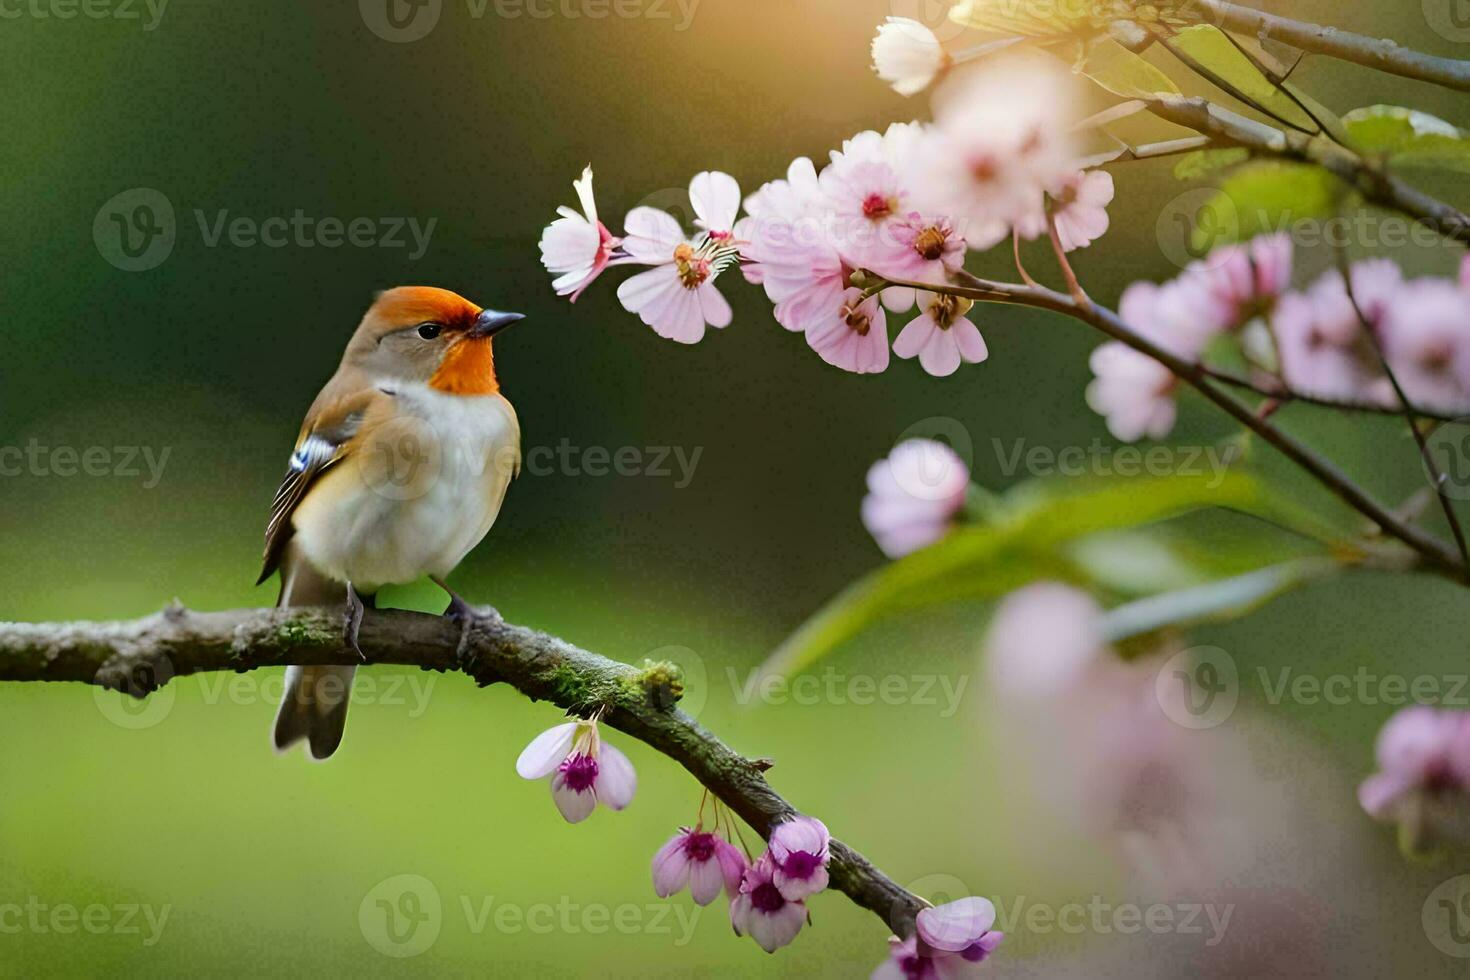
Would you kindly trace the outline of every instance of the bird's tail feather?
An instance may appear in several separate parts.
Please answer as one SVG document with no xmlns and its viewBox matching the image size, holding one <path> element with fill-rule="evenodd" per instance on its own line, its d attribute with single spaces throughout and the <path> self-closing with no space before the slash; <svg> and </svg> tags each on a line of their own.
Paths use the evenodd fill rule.
<svg viewBox="0 0 1470 980">
<path fill-rule="evenodd" d="M 334 753 L 342 740 L 356 666 L 292 666 L 287 669 L 284 695 L 275 720 L 273 738 L 276 751 L 283 751 L 299 741 L 305 740 L 313 759 L 324 760 Z M 292 549 L 282 563 L 282 590 L 277 606 L 342 606 L 346 600 L 345 586 L 320 574 L 296 554 Z"/>
</svg>

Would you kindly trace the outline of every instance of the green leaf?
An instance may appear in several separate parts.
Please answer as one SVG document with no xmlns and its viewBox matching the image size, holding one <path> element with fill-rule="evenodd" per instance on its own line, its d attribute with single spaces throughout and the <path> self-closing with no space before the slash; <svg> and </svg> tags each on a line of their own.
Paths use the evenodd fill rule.
<svg viewBox="0 0 1470 980">
<path fill-rule="evenodd" d="M 1167 75 L 1144 58 L 1111 39 L 1103 39 L 1091 45 L 1078 70 L 1107 91 L 1126 98 L 1152 98 L 1162 94 L 1180 94 L 1179 88 Z"/>
<path fill-rule="evenodd" d="M 1207 507 L 1226 507 L 1274 520 L 1286 511 L 1263 496 L 1258 483 L 1250 476 L 1233 470 L 1220 474 L 1132 477 L 1095 480 L 1036 481 L 1019 485 L 1002 498 L 1002 508 L 990 524 L 959 529 L 935 545 L 874 571 L 834 598 L 773 653 L 762 666 L 762 673 L 787 675 L 805 669 L 877 621 L 894 614 L 956 600 L 993 598 L 1042 577 L 1076 581 L 1087 578 L 1079 565 L 1061 551 L 1065 545 L 1092 534 L 1146 525 Z"/>
<path fill-rule="evenodd" d="M 1344 185 L 1328 171 L 1314 165 L 1272 160 L 1253 162 L 1235 169 L 1224 178 L 1216 194 L 1204 203 L 1196 213 L 1191 242 L 1195 254 L 1204 254 L 1216 246 L 1248 239 L 1262 233 L 1281 231 L 1296 222 L 1330 217 L 1337 212 Z"/>
<path fill-rule="evenodd" d="M 1470 134 L 1441 119 L 1419 111 L 1396 106 L 1376 105 L 1355 110 L 1343 116 L 1343 122 L 1353 146 L 1362 153 L 1383 156 L 1391 165 L 1440 169 L 1470 174 Z"/>
<path fill-rule="evenodd" d="M 1178 160 L 1173 171 L 1175 177 L 1180 180 L 1189 180 L 1198 179 L 1220 170 L 1232 167 L 1249 159 L 1250 153 L 1246 148 L 1234 147 L 1233 148 L 1200 150 L 1187 154 Z"/>
<path fill-rule="evenodd" d="M 1010 0 L 962 0 L 949 11 L 949 19 L 961 25 L 992 33 L 1030 37 L 1055 37 L 1091 25 L 1091 18 L 1083 14 L 1063 16 L 1067 8 L 1057 5 L 1036 5 Z M 1086 10 L 1083 4 L 1077 10 Z"/>
<path fill-rule="evenodd" d="M 1319 132 L 1320 128 L 1309 114 L 1284 93 L 1243 54 L 1226 34 L 1211 24 L 1199 24 L 1178 32 L 1169 42 L 1172 47 L 1188 56 L 1236 91 L 1247 103 L 1252 103 L 1268 113 L 1310 132 Z"/>
</svg>

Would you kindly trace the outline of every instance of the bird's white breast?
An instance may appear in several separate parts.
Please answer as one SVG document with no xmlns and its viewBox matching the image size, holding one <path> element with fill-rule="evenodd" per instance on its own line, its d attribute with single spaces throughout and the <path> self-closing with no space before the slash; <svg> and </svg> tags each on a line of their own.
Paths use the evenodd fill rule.
<svg viewBox="0 0 1470 980">
<path fill-rule="evenodd" d="M 508 484 L 520 465 L 519 424 L 511 404 L 499 394 L 478 396 L 450 395 L 422 385 L 394 385 L 395 415 L 366 433 L 351 457 L 327 472 L 301 503 L 296 515 L 297 543 L 308 560 L 323 572 L 370 592 L 381 585 L 406 583 L 427 575 L 447 576 L 488 531 L 497 516 Z"/>
</svg>

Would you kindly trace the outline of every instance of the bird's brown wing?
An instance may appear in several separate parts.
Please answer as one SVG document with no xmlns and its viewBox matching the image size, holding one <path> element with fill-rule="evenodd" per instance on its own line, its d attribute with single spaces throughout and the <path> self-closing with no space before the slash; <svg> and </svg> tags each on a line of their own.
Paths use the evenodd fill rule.
<svg viewBox="0 0 1470 980">
<path fill-rule="evenodd" d="M 263 568 L 257 584 L 264 582 L 278 568 L 286 547 L 294 532 L 291 518 L 297 506 L 320 475 L 346 456 L 349 443 L 358 432 L 368 411 L 375 401 L 389 396 L 383 390 L 371 387 L 336 400 L 309 416 L 290 459 L 288 471 L 279 488 L 272 504 L 265 536 Z"/>
</svg>

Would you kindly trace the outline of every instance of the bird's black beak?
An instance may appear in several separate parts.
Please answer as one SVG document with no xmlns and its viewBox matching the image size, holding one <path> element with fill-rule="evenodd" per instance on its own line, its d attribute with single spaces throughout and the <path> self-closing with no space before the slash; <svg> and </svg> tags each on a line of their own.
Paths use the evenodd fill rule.
<svg viewBox="0 0 1470 980">
<path fill-rule="evenodd" d="M 519 313 L 501 312 L 489 309 L 485 309 L 479 314 L 468 332 L 469 338 L 484 338 L 493 336 L 514 322 L 524 319 L 524 315 Z"/>
</svg>

